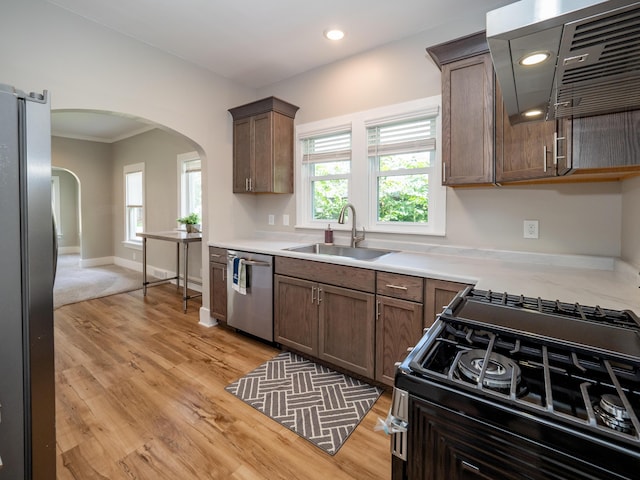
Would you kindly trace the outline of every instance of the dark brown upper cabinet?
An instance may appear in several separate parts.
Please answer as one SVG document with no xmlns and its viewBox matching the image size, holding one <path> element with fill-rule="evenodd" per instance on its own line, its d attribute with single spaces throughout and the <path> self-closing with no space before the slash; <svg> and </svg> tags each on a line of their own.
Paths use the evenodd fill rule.
<svg viewBox="0 0 640 480">
<path fill-rule="evenodd" d="M 555 177 L 567 173 L 570 167 L 571 157 L 571 119 L 561 119 L 557 121 L 534 121 L 511 125 L 507 112 L 504 107 L 499 84 L 496 84 L 496 101 L 495 116 L 496 120 L 495 143 L 495 153 L 496 183 L 503 183 Z"/>
<path fill-rule="evenodd" d="M 293 193 L 294 153 L 294 120 L 298 107 L 274 97 L 269 97 L 264 99 L 234 108 L 229 110 L 233 118 L 233 193 Z"/>
<path fill-rule="evenodd" d="M 588 117 L 528 122 L 511 125 L 504 107 L 499 85 L 496 81 L 484 31 L 446 43 L 428 48 L 428 52 L 442 71 L 442 140 L 443 184 L 449 186 L 466 186 L 498 184 L 563 183 L 579 181 L 615 180 L 640 174 L 640 110 Z"/>
<path fill-rule="evenodd" d="M 484 33 L 480 33 L 426 49 L 442 71 L 442 183 L 449 186 L 479 184 L 492 184 L 494 180 L 494 104 L 495 84 L 493 68 Z"/>
</svg>

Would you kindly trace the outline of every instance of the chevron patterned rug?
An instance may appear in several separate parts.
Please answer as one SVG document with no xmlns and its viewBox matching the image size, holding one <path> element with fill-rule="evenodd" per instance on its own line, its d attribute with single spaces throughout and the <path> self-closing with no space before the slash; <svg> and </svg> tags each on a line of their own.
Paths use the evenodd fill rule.
<svg viewBox="0 0 640 480">
<path fill-rule="evenodd" d="M 227 391 L 317 446 L 331 455 L 335 454 L 371 408 L 382 393 L 380 389 L 327 368 L 290 352 L 283 352 L 240 379 L 226 387 Z"/>
</svg>

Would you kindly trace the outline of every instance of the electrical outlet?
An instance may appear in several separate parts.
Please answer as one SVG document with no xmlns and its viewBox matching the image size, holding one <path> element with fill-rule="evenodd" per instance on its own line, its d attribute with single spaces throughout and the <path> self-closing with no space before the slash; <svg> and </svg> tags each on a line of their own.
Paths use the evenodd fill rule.
<svg viewBox="0 0 640 480">
<path fill-rule="evenodd" d="M 287 214 L 283 214 L 282 219 L 283 224 L 284 226 L 288 226 L 289 224 L 289 215 Z"/>
<path fill-rule="evenodd" d="M 538 220 L 524 220 L 524 228 L 523 237 L 526 239 L 539 239 L 539 224 Z"/>
<path fill-rule="evenodd" d="M 268 217 L 268 225 L 275 225 L 275 215 L 271 214 L 269 214 Z"/>
</svg>

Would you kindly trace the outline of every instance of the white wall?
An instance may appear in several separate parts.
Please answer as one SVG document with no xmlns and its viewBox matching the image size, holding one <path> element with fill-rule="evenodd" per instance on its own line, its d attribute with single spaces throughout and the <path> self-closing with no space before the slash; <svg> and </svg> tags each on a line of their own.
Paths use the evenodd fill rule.
<svg viewBox="0 0 640 480">
<path fill-rule="evenodd" d="M 58 246 L 62 248 L 65 247 L 80 247 L 79 226 L 79 186 L 77 178 L 68 171 L 61 169 L 57 169 L 52 172 L 53 176 L 58 176 L 60 184 L 60 216 L 57 220 L 58 234 Z"/>
<path fill-rule="evenodd" d="M 107 144 L 80 140 L 74 140 L 58 137 L 52 137 L 52 166 L 69 170 L 75 174 L 79 180 L 82 237 L 81 246 L 81 259 L 87 259 L 109 257 L 113 255 L 112 233 L 113 213 L 111 150 L 111 145 Z"/>
<path fill-rule="evenodd" d="M 408 236 L 402 240 L 436 244 L 444 244 L 508 250 L 522 250 L 551 253 L 619 256 L 621 251 L 621 183 L 601 183 L 530 187 L 502 187 L 447 189 L 447 237 Z M 296 124 L 309 122 L 441 93 L 441 74 L 426 52 L 427 47 L 483 29 L 483 18 L 476 18 L 445 28 L 420 34 L 306 73 L 260 90 L 259 96 L 275 95 L 301 107 L 296 118 Z M 293 227 L 282 227 L 281 214 L 288 214 L 295 219 L 295 199 L 294 195 L 278 196 L 263 196 L 255 211 L 254 219 L 258 229 L 269 231 L 294 231 Z M 540 221 L 540 240 L 523 240 L 523 222 L 526 218 Z M 268 226 L 268 214 L 276 214 L 277 226 Z M 385 236 L 368 233 L 368 238 L 385 238 Z M 320 241 L 322 232 L 316 232 Z"/>
<path fill-rule="evenodd" d="M 169 231 L 177 228 L 178 208 L 178 179 L 177 156 L 192 151 L 194 147 L 185 139 L 175 134 L 168 133 L 159 129 L 155 129 L 117 142 L 112 145 L 113 196 L 115 207 L 113 233 L 114 255 L 121 258 L 141 263 L 142 255 L 140 249 L 133 249 L 123 245 L 124 235 L 124 166 L 139 163 L 145 163 L 145 229 L 150 232 Z M 176 243 L 153 240 L 147 240 L 147 264 L 171 272 L 175 272 L 176 262 Z M 202 264 L 202 255 L 193 244 L 190 248 L 189 263 L 189 276 L 200 279 L 200 268 Z"/>
</svg>

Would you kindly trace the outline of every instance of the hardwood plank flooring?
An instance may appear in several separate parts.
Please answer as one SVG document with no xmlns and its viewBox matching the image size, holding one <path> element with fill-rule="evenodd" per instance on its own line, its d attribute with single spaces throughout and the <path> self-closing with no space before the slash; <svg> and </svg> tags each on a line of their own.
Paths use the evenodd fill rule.
<svg viewBox="0 0 640 480">
<path fill-rule="evenodd" d="M 335 456 L 331 456 L 225 391 L 224 387 L 277 354 L 277 349 L 224 327 L 206 328 L 198 324 L 199 302 L 191 300 L 186 314 L 182 312 L 182 300 L 172 285 L 149 288 L 145 298 L 140 290 L 65 306 L 55 310 L 57 473 L 58 480 L 147 480 L 235 479 L 241 480 L 304 479 L 390 479 L 389 437 L 373 430 L 378 418 L 386 418 L 390 403 L 390 393 L 383 395 Z"/>
</svg>

